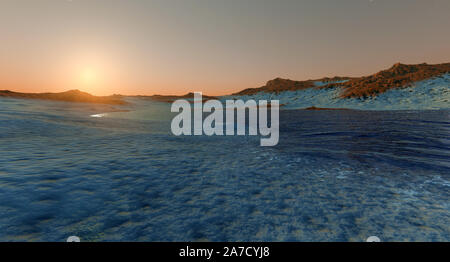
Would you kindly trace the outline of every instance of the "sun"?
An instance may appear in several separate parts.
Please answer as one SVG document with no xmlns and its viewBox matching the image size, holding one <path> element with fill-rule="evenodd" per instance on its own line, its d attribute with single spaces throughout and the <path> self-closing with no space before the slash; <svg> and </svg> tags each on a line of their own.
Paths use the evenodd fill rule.
<svg viewBox="0 0 450 262">
<path fill-rule="evenodd" d="M 91 54 L 88 52 L 74 52 L 65 62 L 67 65 L 65 71 L 69 77 L 70 81 L 68 85 L 70 85 L 71 89 L 78 89 L 93 95 L 108 95 L 113 91 L 111 90 L 116 82 L 114 82 L 116 75 L 113 60 L 105 55 L 100 55 L 100 53 Z"/>
<path fill-rule="evenodd" d="M 104 85 L 105 87 L 103 76 L 100 71 L 99 67 L 89 66 L 80 67 L 80 68 L 78 72 L 78 89 L 83 90 L 92 94 L 98 94 L 103 93 Z"/>
<path fill-rule="evenodd" d="M 96 72 L 93 68 L 89 67 L 85 67 L 87 68 L 84 68 L 81 74 L 81 77 L 82 83 L 88 86 L 94 85 L 96 81 L 97 76 Z"/>
</svg>

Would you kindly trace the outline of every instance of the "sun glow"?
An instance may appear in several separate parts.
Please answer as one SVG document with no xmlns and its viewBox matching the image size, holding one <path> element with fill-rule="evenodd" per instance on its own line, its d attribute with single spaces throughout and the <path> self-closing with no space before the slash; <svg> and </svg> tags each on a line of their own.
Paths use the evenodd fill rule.
<svg viewBox="0 0 450 262">
<path fill-rule="evenodd" d="M 104 69 L 97 65 L 93 65 L 89 64 L 88 66 L 79 66 L 78 70 L 75 70 L 78 72 L 75 77 L 76 77 L 77 86 L 76 88 L 90 93 L 96 95 L 104 95 L 105 91 L 107 94 L 109 90 L 105 90 L 107 84 L 104 82 L 106 81 L 104 73 Z"/>
<path fill-rule="evenodd" d="M 80 51 L 72 53 L 65 62 L 67 64 L 66 71 L 70 75 L 69 79 L 72 89 L 78 89 L 94 95 L 107 95 L 114 93 L 113 86 L 110 84 L 115 81 L 113 70 L 114 69 L 113 64 L 107 55 L 101 55 L 100 53 L 92 51 Z"/>
<path fill-rule="evenodd" d="M 97 76 L 96 71 L 89 67 L 87 68 L 86 68 L 82 71 L 82 75 L 81 76 L 83 84 L 90 86 L 95 83 L 96 77 Z"/>
<path fill-rule="evenodd" d="M 118 93 L 125 93 L 122 88 L 129 77 L 127 73 L 127 69 L 124 65 L 123 59 L 121 59 L 119 52 L 105 47 L 99 48 L 95 45 L 82 48 L 78 47 L 67 48 L 67 55 L 60 60 L 61 84 L 66 89 L 77 89 L 98 96 L 106 96 Z"/>
</svg>

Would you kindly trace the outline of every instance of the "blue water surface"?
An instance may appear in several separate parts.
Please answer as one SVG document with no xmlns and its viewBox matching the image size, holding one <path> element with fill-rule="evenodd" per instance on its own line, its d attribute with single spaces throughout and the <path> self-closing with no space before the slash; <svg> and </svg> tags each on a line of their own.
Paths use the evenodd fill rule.
<svg viewBox="0 0 450 262">
<path fill-rule="evenodd" d="M 276 147 L 259 147 L 259 136 L 173 136 L 170 131 L 171 112 L 168 104 L 130 98 L 132 105 L 124 107 L 129 112 L 115 112 L 108 106 L 34 100 L 0 99 L 0 241 L 64 241 L 68 236 L 77 235 L 84 241 L 364 241 L 373 234 L 383 241 L 450 241 L 450 110 L 410 111 L 321 111 L 285 110 L 280 112 L 280 141 Z"/>
</svg>

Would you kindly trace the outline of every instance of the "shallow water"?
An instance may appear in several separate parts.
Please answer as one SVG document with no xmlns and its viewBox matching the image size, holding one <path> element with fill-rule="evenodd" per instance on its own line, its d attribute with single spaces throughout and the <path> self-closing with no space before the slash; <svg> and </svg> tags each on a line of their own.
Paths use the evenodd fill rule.
<svg viewBox="0 0 450 262">
<path fill-rule="evenodd" d="M 108 113 L 111 108 L 81 104 L 32 100 L 0 99 L 0 241 L 64 241 L 68 236 L 77 235 L 84 241 L 363 241 L 374 234 L 384 241 L 450 241 L 450 119 L 448 110 L 424 111 L 280 111 L 280 143 L 274 147 L 259 147 L 259 137 L 205 137 L 174 137 L 169 130 L 171 117 L 168 104 L 135 100 L 130 112 Z"/>
</svg>

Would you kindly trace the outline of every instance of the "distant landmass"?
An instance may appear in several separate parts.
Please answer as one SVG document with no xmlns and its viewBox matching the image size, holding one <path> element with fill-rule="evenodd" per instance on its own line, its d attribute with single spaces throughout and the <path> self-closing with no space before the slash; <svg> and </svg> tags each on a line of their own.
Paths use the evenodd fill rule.
<svg viewBox="0 0 450 262">
<path fill-rule="evenodd" d="M 246 89 L 226 97 L 247 99 L 264 100 L 274 99 L 283 104 L 285 109 L 306 109 L 310 110 L 325 109 L 340 109 L 383 110 L 415 110 L 446 109 L 450 108 L 450 63 L 436 64 L 432 65 L 426 63 L 411 65 L 396 63 L 391 67 L 369 76 L 357 77 L 346 77 L 339 76 L 331 78 L 324 78 L 312 80 L 300 81 L 278 78 L 269 81 L 262 87 Z"/>
<path fill-rule="evenodd" d="M 399 88 L 410 86 L 414 83 L 442 75 L 450 72 L 450 63 L 431 65 L 424 63 L 423 64 L 411 65 L 396 63 L 390 68 L 369 76 L 350 79 L 345 82 L 335 83 L 331 83 L 324 86 L 321 88 L 339 87 L 343 89 L 341 96 L 344 98 L 353 97 L 362 97 L 375 96 L 385 92 L 390 89 Z"/>
<path fill-rule="evenodd" d="M 234 93 L 233 95 L 252 95 L 261 92 L 274 93 L 278 93 L 286 91 L 293 91 L 302 90 L 310 88 L 319 87 L 315 84 L 318 82 L 325 83 L 336 83 L 342 81 L 347 81 L 351 79 L 350 77 L 341 77 L 335 76 L 337 77 L 329 78 L 328 77 L 324 78 L 315 80 L 297 81 L 288 79 L 276 78 L 267 82 L 265 86 L 260 87 L 256 88 L 251 88 L 245 89 L 239 92 Z"/>
<path fill-rule="evenodd" d="M 263 87 L 249 88 L 233 94 L 219 97 L 203 95 L 203 101 L 214 99 L 248 99 L 263 100 L 278 99 L 283 108 L 292 109 L 302 108 L 310 110 L 339 109 L 347 108 L 352 109 L 384 110 L 397 109 L 433 109 L 450 108 L 450 63 L 436 64 L 432 65 L 426 63 L 411 65 L 396 63 L 391 67 L 369 76 L 355 77 L 336 76 L 331 78 L 327 77 L 313 80 L 300 81 L 278 78 L 268 81 Z M 41 99 L 74 102 L 94 103 L 116 105 L 124 105 L 128 103 L 125 99 L 131 97 L 170 103 L 178 99 L 193 100 L 194 94 L 190 93 L 181 96 L 171 95 L 133 96 L 114 95 L 110 96 L 94 96 L 88 93 L 77 90 L 72 90 L 60 93 L 22 93 L 5 90 L 0 90 L 0 97 L 7 97 L 33 99 Z"/>
<path fill-rule="evenodd" d="M 298 81 L 287 79 L 278 78 L 268 81 L 265 86 L 257 88 L 249 88 L 233 94 L 234 95 L 252 95 L 260 92 L 277 93 L 287 91 L 292 91 L 303 90 L 309 88 L 330 88 L 339 87 L 342 89 L 341 98 L 356 97 L 362 97 L 375 96 L 384 92 L 390 89 L 405 87 L 413 83 L 445 74 L 450 72 L 450 63 L 430 65 L 425 63 L 421 64 L 411 65 L 396 63 L 390 68 L 369 76 L 359 77 L 341 77 L 337 76 L 332 78 L 323 78 L 314 80 Z"/>
<path fill-rule="evenodd" d="M 25 99 L 39 99 L 61 101 L 72 102 L 95 103 L 102 104 L 123 105 L 128 103 L 122 100 L 121 96 L 117 95 L 109 96 L 94 96 L 88 93 L 77 90 L 72 90 L 64 92 L 58 93 L 25 93 L 15 92 L 7 90 L 0 90 L 0 97 L 22 98 Z"/>
<path fill-rule="evenodd" d="M 193 101 L 194 97 L 194 93 L 190 92 L 190 93 L 183 95 L 179 96 L 173 95 L 163 95 L 143 96 L 133 96 L 135 97 L 143 99 L 148 99 L 162 102 L 166 102 L 171 103 L 178 99 L 185 99 Z M 202 94 L 202 98 L 203 102 L 208 101 L 206 100 L 218 99 L 218 97 L 203 95 Z"/>
</svg>

